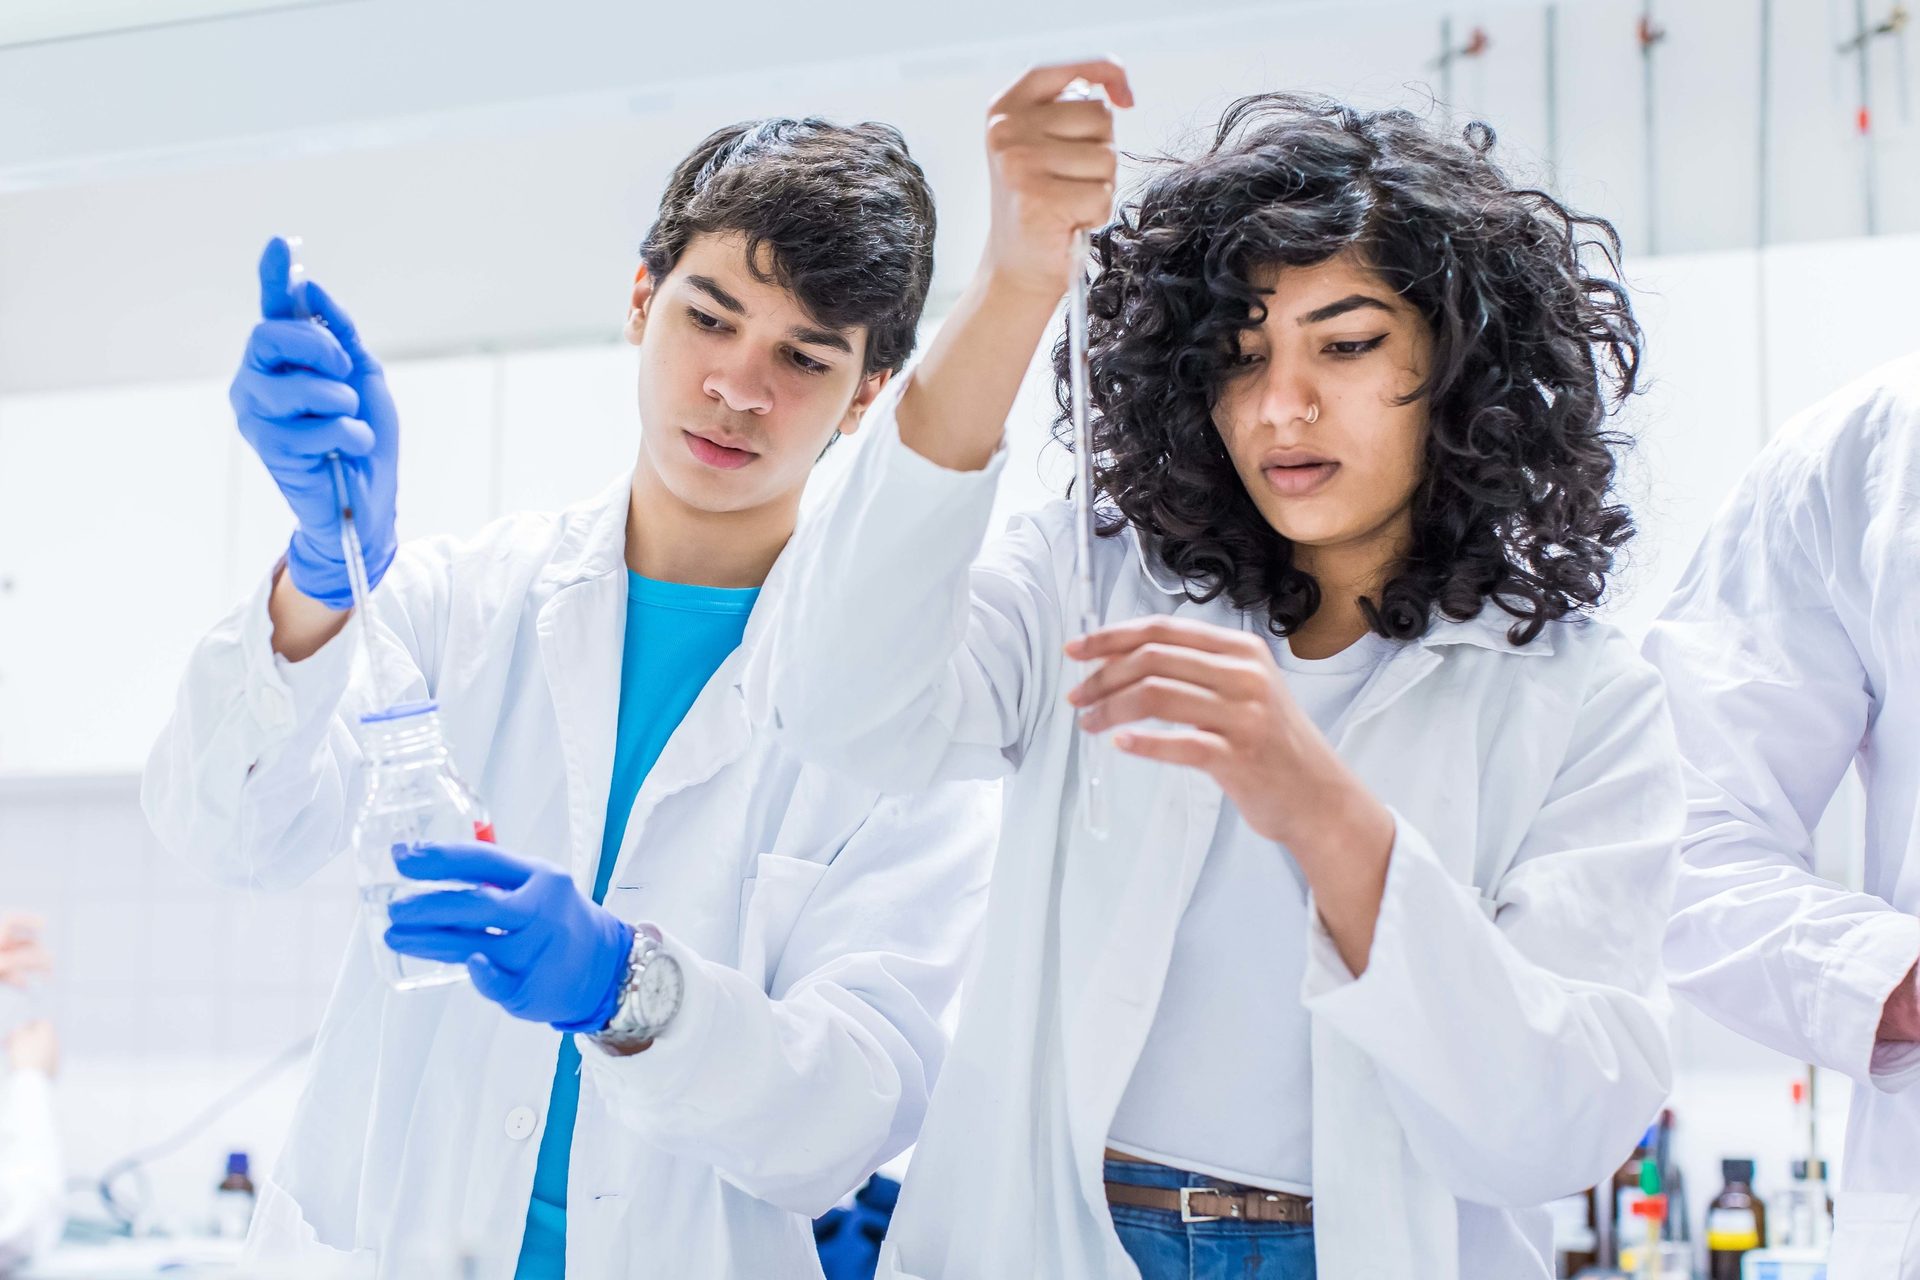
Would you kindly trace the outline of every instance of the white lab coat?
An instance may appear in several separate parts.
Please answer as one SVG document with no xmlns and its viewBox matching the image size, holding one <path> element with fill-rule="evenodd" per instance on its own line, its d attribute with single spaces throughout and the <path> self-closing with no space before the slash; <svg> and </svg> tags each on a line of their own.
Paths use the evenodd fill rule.
<svg viewBox="0 0 1920 1280">
<path fill-rule="evenodd" d="M 51 1248 L 58 1240 L 65 1224 L 65 1195 L 63 1167 L 48 1077 L 35 1069 L 0 1077 L 0 1274 L 7 1274 Z"/>
<path fill-rule="evenodd" d="M 1776 1050 L 1845 1074 L 1856 1081 L 1837 1198 L 1831 1280 L 1920 1279 L 1920 1088 L 1920 1045 L 1874 1046 L 1886 997 L 1920 957 L 1920 579 L 1920 356 L 1887 366 L 1829 397 L 1781 428 L 1719 514 L 1645 647 L 1664 672 L 1687 765 L 1689 820 L 1665 955 L 1671 984 L 1717 1020 Z M 1857 761 L 1866 789 L 1865 892 L 1853 892 L 1812 874 L 1810 835 L 1848 767 Z"/>
<path fill-rule="evenodd" d="M 976 783 L 894 798 L 804 765 L 750 728 L 739 682 L 745 660 L 767 631 L 764 605 L 665 746 L 636 799 L 605 904 L 624 919 L 656 921 L 686 974 L 682 1011 L 648 1052 L 616 1059 L 581 1039 L 584 1066 L 568 1193 L 567 1273 L 582 1276 L 819 1276 L 809 1222 L 914 1139 L 946 1042 L 936 1021 L 951 998 L 981 913 L 992 839 L 993 796 Z M 263 1185 L 250 1251 L 260 1258 L 352 1253 L 363 1271 L 412 1280 L 453 1250 L 476 1255 L 482 1280 L 513 1274 L 560 1040 L 547 1026 L 514 1019 L 465 986 L 396 994 L 377 977 L 364 923 L 348 947 L 283 1159 Z M 626 481 L 561 514 L 509 516 L 467 542 L 435 540 L 405 545 L 375 596 L 373 637 L 412 681 L 406 697 L 437 696 L 455 764 L 486 800 L 503 848 L 560 861 L 589 892 L 599 860 L 615 739 L 627 588 L 625 561 Z M 352 626 L 310 659 L 292 665 L 271 653 L 266 583 L 198 647 L 145 777 L 144 804 L 163 843 L 228 882 L 274 888 L 296 885 L 342 849 L 363 776 L 353 728 L 369 696 Z"/>
<path fill-rule="evenodd" d="M 1305 983 L 1272 998 L 1304 1001 L 1311 1014 L 1313 1165 L 1319 1274 L 1342 1280 L 1516 1280 L 1553 1274 L 1547 1201 L 1594 1184 L 1617 1169 L 1667 1093 L 1671 1076 L 1658 953 L 1682 808 L 1675 751 L 1658 680 L 1620 635 L 1602 624 L 1559 624 L 1522 650 L 1506 643 L 1507 616 L 1490 609 L 1470 623 L 1443 623 L 1387 660 L 1358 699 L 1334 745 L 1397 816 L 1397 836 L 1369 968 L 1355 981 L 1322 928 L 1310 929 Z M 891 1277 L 1135 1276 L 1105 1208 L 1101 1160 L 1110 1122 L 1152 1022 L 1177 928 L 1212 838 L 1224 794 L 1204 773 L 1110 755 L 1111 838 L 1095 844 L 1075 821 L 1077 743 L 1063 657 L 1074 542 L 1066 503 L 1018 519 L 973 569 L 1005 451 L 981 473 L 945 472 L 899 442 L 891 394 L 869 414 L 869 440 L 817 525 L 747 676 L 751 706 L 795 748 L 878 785 L 908 790 L 936 778 L 1005 776 L 1004 817 L 982 952 L 882 1261 Z M 1162 612 L 1232 627 L 1255 624 L 1222 601 L 1192 604 L 1163 562 L 1131 532 L 1096 543 L 1096 593 L 1108 621 Z M 1223 1021 L 1259 1017 L 1258 1008 L 1220 1008 Z"/>
</svg>

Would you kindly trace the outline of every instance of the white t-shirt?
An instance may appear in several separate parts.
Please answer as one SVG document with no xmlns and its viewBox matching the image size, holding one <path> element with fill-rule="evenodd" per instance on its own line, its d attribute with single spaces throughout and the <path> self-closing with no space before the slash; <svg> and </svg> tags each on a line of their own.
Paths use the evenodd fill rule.
<svg viewBox="0 0 1920 1280">
<path fill-rule="evenodd" d="M 1311 1080 L 1308 1016 L 1299 1001 L 1307 944 L 1306 881 L 1285 848 L 1249 830 L 1231 801 L 1224 804 L 1207 858 L 1178 929 L 1168 974 L 1151 1032 L 1112 1122 L 1108 1145 L 1123 1153 L 1245 1184 L 1302 1195 L 1311 1195 Z M 1292 696 L 1322 733 L 1330 735 L 1394 645 L 1371 631 L 1344 651 L 1326 659 L 1300 660 L 1285 640 L 1268 636 Z"/>
</svg>

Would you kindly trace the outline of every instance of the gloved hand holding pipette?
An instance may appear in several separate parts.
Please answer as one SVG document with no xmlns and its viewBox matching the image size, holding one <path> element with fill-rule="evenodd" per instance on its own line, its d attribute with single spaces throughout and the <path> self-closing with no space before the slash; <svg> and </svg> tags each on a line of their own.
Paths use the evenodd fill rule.
<svg viewBox="0 0 1920 1280">
<path fill-rule="evenodd" d="M 369 588 L 378 583 L 394 556 L 398 437 L 397 415 L 379 362 L 365 349 L 348 314 L 318 283 L 291 279 L 292 255 L 286 241 L 277 237 L 269 242 L 259 262 L 262 320 L 254 329 L 229 395 L 242 433 L 260 456 L 294 512 L 298 524 L 288 546 L 287 572 L 302 595 L 340 611 L 352 605 L 351 575 L 342 545 L 341 508 L 328 455 L 338 452 L 365 560 Z"/>
</svg>

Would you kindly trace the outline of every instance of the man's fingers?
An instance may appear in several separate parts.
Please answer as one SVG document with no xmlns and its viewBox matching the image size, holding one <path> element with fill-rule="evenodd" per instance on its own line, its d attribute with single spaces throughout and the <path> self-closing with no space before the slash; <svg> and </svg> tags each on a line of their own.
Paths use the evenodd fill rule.
<svg viewBox="0 0 1920 1280">
<path fill-rule="evenodd" d="M 520 979 L 515 975 L 502 968 L 485 954 L 475 954 L 468 958 L 467 963 L 470 977 L 477 991 L 483 996 L 497 1003 L 503 1003 L 512 999 L 519 989 Z"/>
<path fill-rule="evenodd" d="M 504 969 L 520 972 L 531 968 L 542 952 L 541 942 L 528 930 L 503 933 L 489 932 L 482 929 L 420 927 L 396 922 L 385 931 L 384 939 L 392 950 L 420 958 L 449 963 L 466 963 L 473 954 L 485 955 Z"/>
<path fill-rule="evenodd" d="M 314 466 L 329 453 L 337 451 L 348 457 L 359 458 L 371 453 L 375 446 L 374 432 L 367 423 L 355 418 L 277 420 L 248 415 L 242 418 L 241 427 L 268 466 Z"/>
<path fill-rule="evenodd" d="M 291 290 L 291 250 L 286 240 L 276 235 L 266 244 L 258 264 L 261 315 L 267 320 L 283 320 L 295 318 L 297 309 Z"/>
<path fill-rule="evenodd" d="M 315 316 L 321 319 L 357 367 L 363 367 L 372 363 L 371 358 L 364 348 L 354 323 L 345 309 L 321 285 L 309 280 L 306 285 L 306 296 Z"/>
<path fill-rule="evenodd" d="M 383 936 L 386 945 L 394 951 L 417 958 L 450 963 L 462 963 L 483 944 L 486 936 L 472 931 L 414 928 L 395 925 L 386 930 Z"/>
<path fill-rule="evenodd" d="M 509 889 L 519 888 L 539 870 L 539 865 L 506 853 L 491 844 L 473 843 L 425 843 L 395 850 L 395 863 L 402 874 L 412 879 L 466 881 Z"/>
<path fill-rule="evenodd" d="M 359 417 L 361 407 L 359 395 L 346 382 L 298 369 L 290 369 L 268 377 L 239 380 L 236 384 L 237 409 L 273 419 Z"/>
<path fill-rule="evenodd" d="M 251 333 L 246 352 L 246 360 L 251 367 L 265 373 L 280 374 L 291 368 L 304 368 L 326 377 L 345 379 L 353 373 L 352 360 L 332 333 L 308 321 L 282 320 L 263 320 Z"/>
<path fill-rule="evenodd" d="M 394 925 L 412 928 L 445 928 L 481 931 L 491 928 L 510 930 L 524 927 L 534 916 L 527 905 L 510 893 L 489 887 L 471 890 L 429 892 L 395 900 L 389 906 L 389 915 Z"/>
</svg>

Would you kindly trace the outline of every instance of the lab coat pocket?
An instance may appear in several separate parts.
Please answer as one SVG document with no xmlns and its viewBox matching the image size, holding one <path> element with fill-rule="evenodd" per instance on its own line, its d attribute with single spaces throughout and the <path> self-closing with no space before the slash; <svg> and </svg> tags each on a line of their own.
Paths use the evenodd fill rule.
<svg viewBox="0 0 1920 1280">
<path fill-rule="evenodd" d="M 828 868 L 828 863 L 764 852 L 756 858 L 755 875 L 741 886 L 739 970 L 770 991 L 782 954 L 802 910 Z"/>
<path fill-rule="evenodd" d="M 1920 1235 L 1920 1195 L 1883 1192 L 1850 1192 L 1839 1195 L 1836 1200 L 1835 1235 L 1830 1254 L 1829 1280 L 1920 1280 L 1920 1251 L 1915 1238 Z"/>
</svg>

